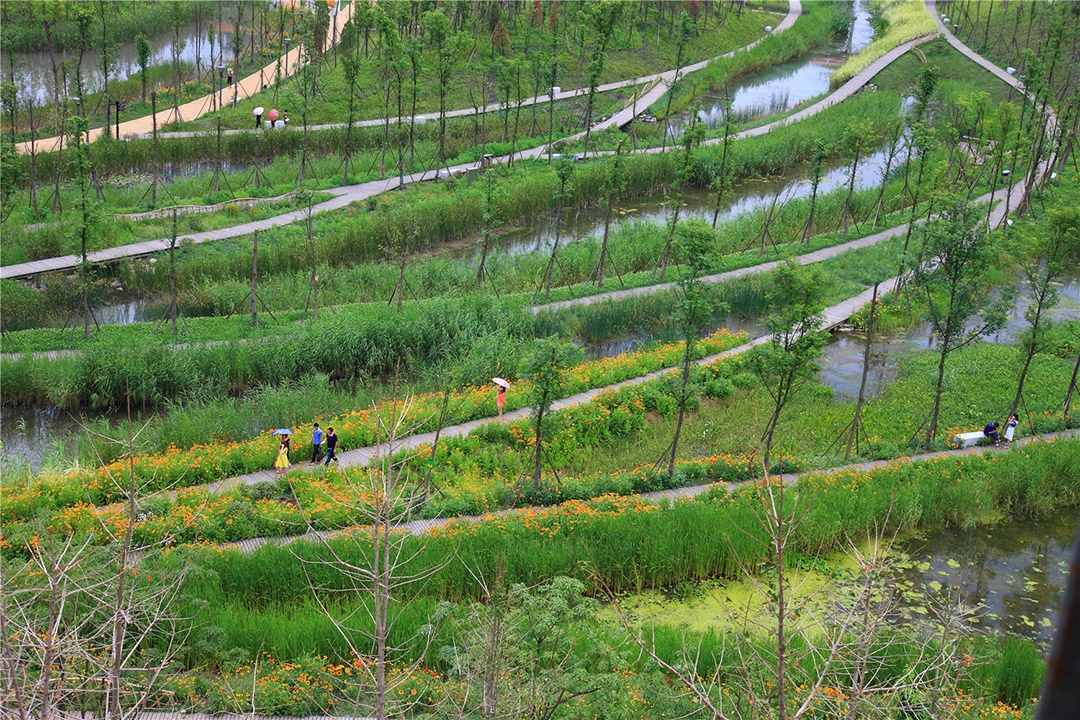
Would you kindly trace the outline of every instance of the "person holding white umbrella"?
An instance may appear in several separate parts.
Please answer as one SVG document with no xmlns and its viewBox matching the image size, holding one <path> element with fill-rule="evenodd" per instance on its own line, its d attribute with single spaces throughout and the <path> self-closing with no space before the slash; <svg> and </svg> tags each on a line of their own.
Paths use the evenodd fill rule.
<svg viewBox="0 0 1080 720">
<path fill-rule="evenodd" d="M 290 436 L 293 432 L 285 427 L 274 431 L 273 435 L 281 435 L 278 453 L 274 463 L 278 478 L 284 477 L 288 470 L 290 465 L 288 454 L 291 448 Z"/>
<path fill-rule="evenodd" d="M 264 109 L 262 106 L 254 107 L 253 114 L 255 117 L 255 128 L 258 129 L 261 124 L 261 119 Z"/>
<path fill-rule="evenodd" d="M 500 377 L 492 377 L 492 382 L 496 384 L 498 388 L 496 401 L 498 412 L 498 417 L 502 419 L 504 406 L 506 399 L 506 392 L 510 385 L 508 381 Z"/>
</svg>

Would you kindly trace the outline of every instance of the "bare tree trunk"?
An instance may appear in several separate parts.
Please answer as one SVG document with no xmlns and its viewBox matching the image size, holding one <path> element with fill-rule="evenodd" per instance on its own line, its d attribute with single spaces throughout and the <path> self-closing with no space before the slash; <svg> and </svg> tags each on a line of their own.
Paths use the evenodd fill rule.
<svg viewBox="0 0 1080 720">
<path fill-rule="evenodd" d="M 258 275 L 257 264 L 258 238 L 258 230 L 256 229 L 253 234 L 252 276 L 251 279 L 251 304 L 252 326 L 258 328 L 257 293 L 257 279 Z"/>
<path fill-rule="evenodd" d="M 1080 373 L 1080 355 L 1078 355 L 1077 361 L 1074 367 L 1074 371 L 1071 378 L 1064 403 L 1063 410 L 1063 418 L 1068 419 L 1070 410 L 1071 400 L 1077 384 L 1078 373 Z"/>
<path fill-rule="evenodd" d="M 873 324 L 876 306 L 878 287 L 879 283 L 875 283 L 872 296 L 866 333 L 866 339 L 864 349 L 864 359 L 859 391 L 853 419 L 845 452 L 844 461 L 847 462 L 850 458 L 852 448 L 857 442 L 861 411 L 864 400 L 866 382 L 869 370 L 873 337 Z"/>
<path fill-rule="evenodd" d="M 177 334 L 177 294 L 175 260 L 175 253 L 177 238 L 177 212 L 174 207 L 172 214 L 172 229 L 170 241 L 170 253 L 169 257 L 170 265 L 170 316 L 172 332 L 174 336 Z"/>
</svg>

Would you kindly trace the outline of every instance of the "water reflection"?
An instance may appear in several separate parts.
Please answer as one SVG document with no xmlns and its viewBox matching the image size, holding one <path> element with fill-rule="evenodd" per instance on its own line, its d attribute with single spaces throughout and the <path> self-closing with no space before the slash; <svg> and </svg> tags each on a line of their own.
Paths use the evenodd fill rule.
<svg viewBox="0 0 1080 720">
<path fill-rule="evenodd" d="M 909 542 L 902 548 L 914 563 L 901 574 L 904 579 L 947 592 L 957 592 L 964 603 L 981 609 L 974 622 L 976 627 L 1026 638 L 1047 646 L 1053 636 L 1076 534 L 1078 517 L 1076 511 L 1067 511 L 1041 518 L 1014 520 L 987 527 L 968 529 L 951 527 Z"/>
<path fill-rule="evenodd" d="M 862 0 L 855 0 L 853 19 L 842 39 L 810 52 L 807 57 L 779 64 L 730 89 L 731 111 L 736 122 L 746 122 L 757 118 L 790 111 L 808 100 L 829 92 L 831 74 L 846 61 L 848 56 L 861 50 L 872 41 L 874 30 L 870 23 L 868 4 Z M 698 119 L 711 129 L 724 123 L 725 92 L 708 92 L 701 95 Z M 672 140 L 680 137 L 689 118 L 688 111 L 671 116 L 667 131 Z"/>
<path fill-rule="evenodd" d="M 11 59 L 15 60 L 17 68 L 16 77 L 20 92 L 25 100 L 28 95 L 39 105 L 51 103 L 53 98 L 52 60 L 48 52 L 10 53 L 0 53 L 0 65 L 6 73 Z M 180 62 L 193 67 L 198 55 L 204 73 L 208 72 L 217 63 L 210 61 L 211 47 L 207 34 L 209 25 L 217 21 L 206 17 L 197 28 L 194 22 L 181 27 L 179 33 Z M 116 48 L 109 74 L 110 81 L 121 81 L 137 75 L 140 71 L 134 41 Z M 99 49 L 88 49 L 82 53 L 82 70 L 84 93 L 100 92 L 104 85 Z M 173 65 L 174 35 L 171 31 L 149 38 L 151 50 L 150 67 Z M 235 19 L 235 9 L 227 5 L 222 11 L 223 22 L 222 43 L 218 45 L 218 33 L 214 33 L 214 55 L 218 56 L 223 47 L 225 53 L 221 63 L 227 66 L 232 60 L 232 23 Z M 80 53 L 74 50 L 54 53 L 57 67 L 66 62 L 73 66 L 78 63 Z M 67 86 L 62 90 L 61 95 L 75 96 L 74 69 L 68 71 Z"/>
<path fill-rule="evenodd" d="M 834 332 L 825 347 L 820 363 L 820 380 L 832 388 L 837 399 L 853 399 L 857 397 L 862 372 L 865 334 L 861 332 L 839 330 Z M 879 394 L 888 383 L 896 379 L 900 360 L 906 354 L 930 348 L 934 345 L 930 323 L 918 322 L 902 333 L 876 336 L 871 351 L 871 358 L 866 391 L 868 398 Z M 1058 289 L 1060 300 L 1056 306 L 1044 312 L 1044 318 L 1057 323 L 1080 319 L 1080 269 L 1072 269 L 1062 279 Z M 989 342 L 1013 345 L 1029 326 L 1024 317 L 1030 298 L 1030 287 L 1026 281 L 1021 281 L 1016 305 L 1008 317 L 1006 325 L 996 334 L 984 339 Z M 974 317 L 967 325 L 973 329 L 980 320 Z"/>
<path fill-rule="evenodd" d="M 80 423 L 84 418 L 108 417 L 101 413 L 72 414 L 54 406 L 11 407 L 5 406 L 0 409 L 0 441 L 5 462 L 28 466 L 31 471 L 37 473 L 46 457 L 69 458 L 76 455 L 76 440 L 82 429 Z"/>
<path fill-rule="evenodd" d="M 725 202 L 717 221 L 727 221 L 774 204 L 779 208 L 793 199 L 808 198 L 812 190 L 810 182 L 803 172 L 793 171 L 782 177 L 767 179 L 753 179 L 742 182 L 725 194 Z M 509 254 L 524 254 L 549 250 L 555 238 L 554 217 L 527 227 L 501 234 L 496 241 L 498 249 Z M 661 197 L 635 199 L 619 203 L 615 206 L 610 232 L 614 232 L 618 226 L 627 221 L 643 221 L 662 226 L 670 221 L 670 209 Z M 560 242 L 589 237 L 598 238 L 602 237 L 606 212 L 595 206 L 564 216 Z M 697 218 L 711 222 L 716 204 L 716 192 L 698 188 L 688 188 L 683 195 L 683 208 L 679 214 L 682 219 Z M 879 149 L 859 162 L 855 179 L 856 191 L 880 185 L 886 159 L 886 149 Z M 819 195 L 847 186 L 850 180 L 850 162 L 834 160 L 827 163 L 819 188 Z M 458 258 L 471 257 L 476 249 L 465 246 L 452 253 Z"/>
</svg>

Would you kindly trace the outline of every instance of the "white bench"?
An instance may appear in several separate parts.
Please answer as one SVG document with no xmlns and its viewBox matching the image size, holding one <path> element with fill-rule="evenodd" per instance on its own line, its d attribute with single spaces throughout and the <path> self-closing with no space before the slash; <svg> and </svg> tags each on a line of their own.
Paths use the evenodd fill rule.
<svg viewBox="0 0 1080 720">
<path fill-rule="evenodd" d="M 981 440 L 986 437 L 982 431 L 971 431 L 973 432 L 959 433 L 953 436 L 952 440 L 954 444 L 961 448 L 965 448 L 975 446 Z"/>
</svg>

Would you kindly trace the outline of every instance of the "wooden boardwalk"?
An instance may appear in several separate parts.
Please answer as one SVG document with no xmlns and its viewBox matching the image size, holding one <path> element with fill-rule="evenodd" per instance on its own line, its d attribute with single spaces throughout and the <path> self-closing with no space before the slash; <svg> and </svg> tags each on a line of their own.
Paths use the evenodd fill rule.
<svg viewBox="0 0 1080 720">
<path fill-rule="evenodd" d="M 902 44 L 877 60 L 824 99 L 784 119 L 738 133 L 735 139 L 758 136 L 810 117 L 850 97 L 863 88 L 880 71 L 914 47 L 937 36 L 926 36 Z M 403 185 L 437 179 L 439 169 L 325 190 L 337 196 L 312 207 L 314 213 L 336 210 Z M 304 220 L 308 214 L 305 208 L 262 220 L 200 233 L 189 234 L 178 237 L 178 241 L 195 244 L 236 237 Z M 14 279 L 48 272 L 71 271 L 82 261 L 78 256 L 68 255 L 0 267 L 0 279 Z M 168 250 L 169 241 L 163 239 L 115 247 L 89 254 L 88 259 L 95 263 L 104 263 Z M 951 45 L 1014 88 L 1024 92 L 1023 84 L 968 48 L 944 28 L 933 0 L 927 0 L 927 8 L 934 16 L 939 28 Z M 801 10 L 798 0 L 792 0 L 787 15 L 775 32 L 792 25 Z M 545 145 L 514 153 L 517 159 L 536 159 L 548 152 Z M 674 77 L 675 70 L 653 76 L 615 83 L 603 87 L 628 86 L 659 77 Z M 1048 132 L 1053 133 L 1058 121 L 1051 108 L 1047 108 L 1048 116 Z M 474 166 L 474 162 L 447 167 L 450 172 L 462 172 Z M 686 67 L 680 74 L 704 67 L 705 62 Z M 640 151 L 647 153 L 663 152 L 659 147 Z M 703 144 L 714 144 L 722 142 L 718 137 Z M 665 82 L 660 82 L 656 88 L 667 88 Z M 605 127 L 604 122 L 595 125 L 594 129 Z M 467 109 L 459 112 L 469 114 L 475 110 Z M 510 160 L 510 156 L 503 156 L 500 161 Z M 582 90 L 570 91 L 570 96 Z M 655 102 L 662 94 L 648 102 Z"/>
<path fill-rule="evenodd" d="M 851 471 L 869 471 L 895 464 L 974 455 L 995 452 L 1010 452 L 993 446 L 975 446 L 967 448 L 939 451 L 895 458 L 890 460 L 870 461 L 799 473 L 785 473 L 779 476 L 784 483 L 793 486 L 804 476 L 837 473 Z M 268 545 L 284 545 L 302 541 L 322 542 L 356 529 L 320 531 L 313 530 L 300 535 L 255 538 L 218 545 L 223 549 L 234 549 L 246 554 Z M 511 516 L 525 509 L 516 508 L 477 515 L 470 515 L 409 521 L 396 526 L 397 531 L 414 535 L 423 535 L 454 522 L 481 522 L 490 518 Z M 709 491 L 718 485 L 723 485 L 729 493 L 745 483 L 727 482 L 677 488 L 632 495 L 670 508 L 680 500 L 692 498 Z M 1080 429 L 1071 429 L 1058 432 L 1019 438 L 1014 441 L 1013 445 L 1023 445 L 1060 439 L 1074 439 L 1080 436 Z M 540 508 L 533 506 L 528 511 L 550 510 L 558 506 L 547 506 Z"/>
<path fill-rule="evenodd" d="M 156 113 L 158 127 L 169 123 L 195 120 L 223 105 L 251 97 L 260 92 L 277 78 L 280 71 L 282 79 L 295 74 L 302 68 L 303 45 L 299 44 L 284 55 L 254 73 L 222 89 L 173 108 L 167 108 Z M 18 153 L 29 154 L 32 143 L 36 152 L 53 152 L 67 146 L 67 139 L 63 135 L 16 143 Z M 351 16 L 353 4 L 348 2 L 334 17 L 327 30 L 325 47 L 332 47 L 342 36 L 342 31 Z M 119 123 L 119 133 L 121 137 L 135 137 L 152 132 L 154 125 L 154 115 L 146 116 Z M 114 124 L 111 128 L 94 128 L 87 133 L 87 140 L 92 142 L 105 132 L 117 133 L 117 128 Z"/>
<path fill-rule="evenodd" d="M 408 184 L 438 179 L 440 167 L 431 170 L 324 190 L 336 197 L 313 206 L 312 213 L 320 213 L 341 209 L 351 204 Z M 254 232 L 306 220 L 307 210 L 301 209 L 261 220 L 209 231 L 179 235 L 177 243 L 198 244 L 247 235 Z M 82 262 L 78 255 L 66 255 L 0 267 L 0 279 L 14 279 L 52 272 L 72 271 Z M 170 241 L 162 239 L 124 245 L 90 253 L 87 260 L 96 264 L 143 256 L 168 250 Z M 650 76 L 604 85 L 600 89 L 609 90 L 647 83 L 655 79 L 674 75 L 675 70 Z M 801 11 L 800 0 L 790 0 L 788 13 L 774 32 L 779 32 L 793 25 Z M 542 146 L 515 153 L 518 159 L 540 158 L 546 151 L 546 146 Z M 477 165 L 471 162 L 445 167 L 451 173 L 465 172 Z M 557 94 L 556 99 L 568 98 L 588 91 L 580 89 Z M 452 116 L 476 114 L 477 108 L 453 111 Z M 711 61 L 703 61 L 687 68 L 703 67 Z M 547 101 L 548 96 L 539 96 L 529 102 Z M 499 158 L 499 162 L 511 160 L 511 155 Z M 380 126 L 385 120 L 372 121 Z M 759 40 L 746 47 L 753 47 Z M 659 87 L 666 87 L 662 82 Z"/>
</svg>

